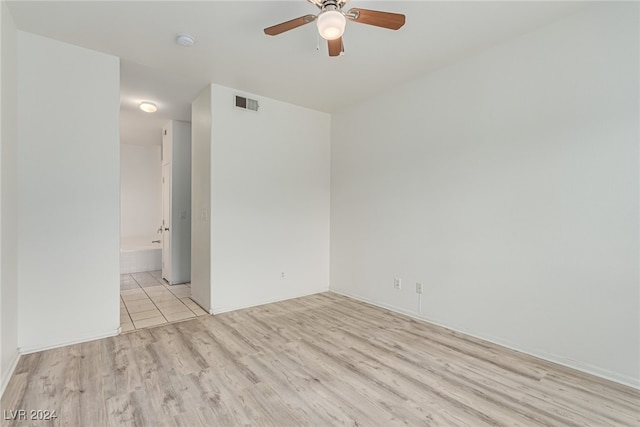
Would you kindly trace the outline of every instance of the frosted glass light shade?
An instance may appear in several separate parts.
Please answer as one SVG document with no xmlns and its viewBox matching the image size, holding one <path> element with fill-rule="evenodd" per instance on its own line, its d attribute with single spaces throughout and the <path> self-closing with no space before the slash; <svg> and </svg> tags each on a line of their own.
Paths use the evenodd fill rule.
<svg viewBox="0 0 640 427">
<path fill-rule="evenodd" d="M 157 109 L 156 105 L 150 102 L 142 102 L 139 106 L 141 110 L 142 110 L 148 113 L 152 113 L 156 111 L 157 111 Z"/>
<path fill-rule="evenodd" d="M 346 21 L 345 16 L 340 12 L 336 10 L 330 10 L 321 13 L 317 19 L 317 25 L 320 36 L 327 40 L 332 40 L 340 38 L 344 32 Z"/>
</svg>

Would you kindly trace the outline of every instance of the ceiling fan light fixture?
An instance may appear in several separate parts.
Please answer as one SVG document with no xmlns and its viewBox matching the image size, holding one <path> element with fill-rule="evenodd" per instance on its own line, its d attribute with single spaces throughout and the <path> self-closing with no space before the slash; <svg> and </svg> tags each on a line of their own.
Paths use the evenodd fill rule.
<svg viewBox="0 0 640 427">
<path fill-rule="evenodd" d="M 149 113 L 153 113 L 157 111 L 157 107 L 154 103 L 145 101 L 139 104 L 139 108 L 143 111 Z"/>
<path fill-rule="evenodd" d="M 346 19 L 343 13 L 337 10 L 326 10 L 318 15 L 317 20 L 317 27 L 320 35 L 323 39 L 330 40 L 334 40 L 339 38 L 343 35 L 346 23 Z"/>
</svg>

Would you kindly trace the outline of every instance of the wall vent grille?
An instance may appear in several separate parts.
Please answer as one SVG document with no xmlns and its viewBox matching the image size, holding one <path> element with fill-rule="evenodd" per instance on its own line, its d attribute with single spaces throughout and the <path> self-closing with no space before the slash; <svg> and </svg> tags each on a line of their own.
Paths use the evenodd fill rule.
<svg viewBox="0 0 640 427">
<path fill-rule="evenodd" d="M 243 109 L 253 111 L 258 111 L 259 105 L 257 100 L 252 99 L 241 96 L 236 95 L 235 98 L 235 107 Z"/>
</svg>

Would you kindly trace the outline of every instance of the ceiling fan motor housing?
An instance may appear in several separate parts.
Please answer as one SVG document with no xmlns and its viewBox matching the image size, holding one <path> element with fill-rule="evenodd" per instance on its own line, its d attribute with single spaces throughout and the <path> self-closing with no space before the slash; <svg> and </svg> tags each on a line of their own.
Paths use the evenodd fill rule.
<svg viewBox="0 0 640 427">
<path fill-rule="evenodd" d="M 323 12 L 325 11 L 332 10 L 336 10 L 340 11 L 341 7 L 338 5 L 338 1 L 336 0 L 325 0 L 322 2 L 322 6 L 321 8 Z"/>
</svg>

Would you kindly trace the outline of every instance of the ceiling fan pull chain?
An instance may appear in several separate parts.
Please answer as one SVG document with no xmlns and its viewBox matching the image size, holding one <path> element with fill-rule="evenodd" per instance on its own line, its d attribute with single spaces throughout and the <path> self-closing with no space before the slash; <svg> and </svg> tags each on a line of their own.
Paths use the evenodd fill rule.
<svg viewBox="0 0 640 427">
<path fill-rule="evenodd" d="M 319 49 L 320 41 L 320 36 L 318 32 L 316 32 L 317 39 L 317 43 L 316 50 L 319 51 L 320 47 Z"/>
</svg>

